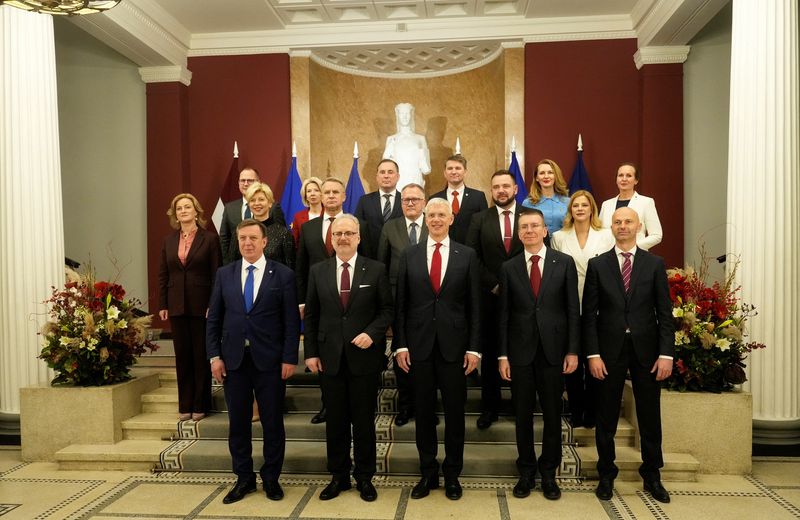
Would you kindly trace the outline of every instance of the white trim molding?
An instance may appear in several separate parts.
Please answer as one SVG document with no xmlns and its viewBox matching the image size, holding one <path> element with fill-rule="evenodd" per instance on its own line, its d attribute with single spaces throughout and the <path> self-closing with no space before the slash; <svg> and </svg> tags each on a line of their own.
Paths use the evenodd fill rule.
<svg viewBox="0 0 800 520">
<path fill-rule="evenodd" d="M 138 69 L 141 78 L 144 83 L 179 82 L 187 86 L 191 85 L 192 72 L 184 67 L 178 66 L 157 66 L 155 67 L 141 67 Z"/>
<path fill-rule="evenodd" d="M 633 57 L 637 69 L 641 69 L 644 65 L 655 64 L 661 64 L 684 63 L 686 60 L 690 51 L 690 46 L 654 46 L 652 47 L 644 47 L 637 50 Z"/>
</svg>

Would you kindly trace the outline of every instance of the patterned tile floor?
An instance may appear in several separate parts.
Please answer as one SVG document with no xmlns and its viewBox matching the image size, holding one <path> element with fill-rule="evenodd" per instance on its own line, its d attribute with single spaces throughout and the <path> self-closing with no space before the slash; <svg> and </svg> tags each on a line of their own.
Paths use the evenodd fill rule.
<svg viewBox="0 0 800 520">
<path fill-rule="evenodd" d="M 221 499 L 235 480 L 227 474 L 194 474 L 99 471 L 59 471 L 54 463 L 22 463 L 17 449 L 0 449 L 0 520 L 31 519 L 256 519 L 292 518 L 305 519 L 435 520 L 448 518 L 489 520 L 558 518 L 571 519 L 766 519 L 775 520 L 800 518 L 800 459 L 754 458 L 752 476 L 701 475 L 698 482 L 688 483 L 667 482 L 673 501 L 669 504 L 659 504 L 642 491 L 640 483 L 618 481 L 614 499 L 604 504 L 593 496 L 594 482 L 562 483 L 563 498 L 556 502 L 546 501 L 537 489 L 528 499 L 515 499 L 511 494 L 512 480 L 486 481 L 463 480 L 464 496 L 459 502 L 448 501 L 439 489 L 423 500 L 409 500 L 409 492 L 415 480 L 408 478 L 394 478 L 375 481 L 380 496 L 376 502 L 368 504 L 360 500 L 356 491 L 345 492 L 332 502 L 322 502 L 316 497 L 328 479 L 285 476 L 282 480 L 286 496 L 281 502 L 269 502 L 260 490 L 236 504 L 224 505 Z"/>
</svg>

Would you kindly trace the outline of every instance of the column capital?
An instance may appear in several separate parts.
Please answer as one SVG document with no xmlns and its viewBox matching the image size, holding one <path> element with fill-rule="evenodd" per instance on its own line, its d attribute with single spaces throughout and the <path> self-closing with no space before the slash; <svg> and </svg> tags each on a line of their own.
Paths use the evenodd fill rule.
<svg viewBox="0 0 800 520">
<path fill-rule="evenodd" d="M 657 64 L 681 64 L 685 62 L 690 51 L 690 46 L 653 46 L 649 47 L 642 47 L 637 50 L 633 57 L 637 69 L 641 69 L 644 65 Z"/>
<path fill-rule="evenodd" d="M 144 83 L 179 82 L 187 86 L 191 85 L 192 72 L 183 66 L 174 65 L 176 66 L 165 66 L 141 67 L 138 69 L 141 78 Z"/>
</svg>

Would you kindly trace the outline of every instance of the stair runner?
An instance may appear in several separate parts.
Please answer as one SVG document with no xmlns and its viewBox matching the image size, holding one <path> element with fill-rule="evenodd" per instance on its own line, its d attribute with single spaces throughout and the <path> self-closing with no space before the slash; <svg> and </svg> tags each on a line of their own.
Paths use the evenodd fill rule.
<svg viewBox="0 0 800 520">
<path fill-rule="evenodd" d="M 507 387 L 503 388 L 503 400 L 499 420 L 486 430 L 479 430 L 476 425 L 480 404 L 480 387 L 474 377 L 469 379 L 466 405 L 464 465 L 463 477 L 517 477 L 514 418 L 511 412 L 510 391 Z M 317 376 L 297 372 L 287 385 L 285 422 L 287 439 L 283 472 L 289 474 L 326 474 L 325 424 L 311 424 L 310 420 L 320 406 L 320 391 Z M 231 464 L 227 441 L 228 423 L 223 387 L 213 386 L 213 413 L 201 421 L 178 421 L 173 441 L 160 455 L 160 471 L 231 471 Z M 378 412 L 376 416 L 377 450 L 377 475 L 418 475 L 419 461 L 414 441 L 415 420 L 399 428 L 395 423 L 397 408 L 397 391 L 393 372 L 389 370 L 382 374 L 382 383 L 378 396 Z M 575 446 L 572 429 L 562 415 L 562 463 L 556 475 L 560 478 L 578 478 L 581 474 L 581 464 Z M 253 423 L 253 455 L 255 469 L 262 465 L 262 431 L 260 423 Z M 541 448 L 542 417 L 537 410 L 534 421 L 535 448 L 538 454 Z M 444 421 L 440 412 L 440 423 L 437 429 L 439 441 L 439 460 L 443 458 Z"/>
</svg>

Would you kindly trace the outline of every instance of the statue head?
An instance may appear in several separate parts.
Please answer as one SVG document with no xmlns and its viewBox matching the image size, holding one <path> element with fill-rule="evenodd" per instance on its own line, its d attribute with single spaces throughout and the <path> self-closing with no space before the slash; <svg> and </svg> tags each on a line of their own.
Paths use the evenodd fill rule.
<svg viewBox="0 0 800 520">
<path fill-rule="evenodd" d="M 395 106 L 396 120 L 396 126 L 398 134 L 404 128 L 409 128 L 413 134 L 415 131 L 415 125 L 414 118 L 415 110 L 413 105 L 409 103 L 400 103 Z"/>
</svg>

